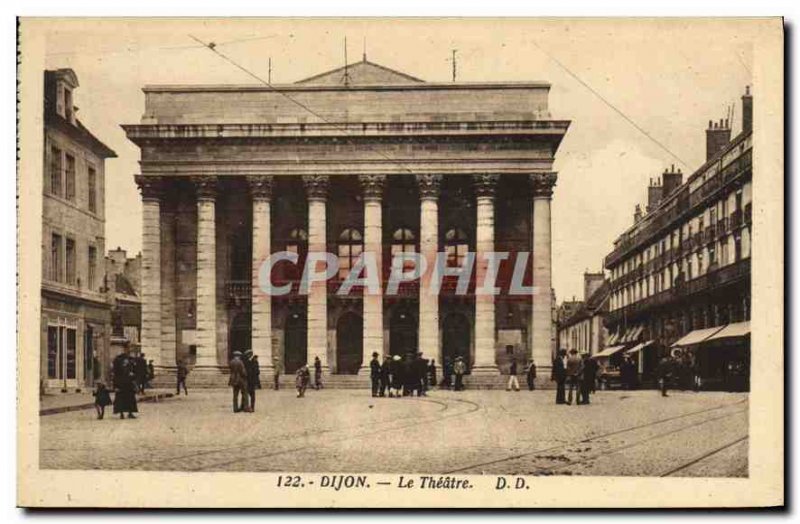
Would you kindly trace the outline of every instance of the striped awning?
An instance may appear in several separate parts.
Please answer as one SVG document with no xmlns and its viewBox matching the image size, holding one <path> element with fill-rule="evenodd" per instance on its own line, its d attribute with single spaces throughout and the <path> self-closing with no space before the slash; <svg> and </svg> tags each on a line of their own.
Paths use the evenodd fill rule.
<svg viewBox="0 0 800 524">
<path fill-rule="evenodd" d="M 614 345 L 619 337 L 619 333 L 614 333 L 612 334 L 611 334 L 606 343 L 610 346 Z"/>
<path fill-rule="evenodd" d="M 624 349 L 625 345 L 614 346 L 608 347 L 604 349 L 598 353 L 592 356 L 592 358 L 604 358 L 609 357 L 614 354 Z"/>
<path fill-rule="evenodd" d="M 644 325 L 637 325 L 627 331 L 625 335 L 619 342 L 624 343 L 629 343 L 638 341 L 644 328 Z"/>
<path fill-rule="evenodd" d="M 688 333 L 671 345 L 672 347 L 693 345 L 705 341 L 723 329 L 722 325 L 717 327 L 695 330 Z"/>
</svg>

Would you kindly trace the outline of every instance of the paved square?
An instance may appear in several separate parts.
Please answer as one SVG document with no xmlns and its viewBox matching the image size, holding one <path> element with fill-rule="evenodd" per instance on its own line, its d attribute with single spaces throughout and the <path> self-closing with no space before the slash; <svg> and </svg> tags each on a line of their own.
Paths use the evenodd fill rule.
<svg viewBox="0 0 800 524">
<path fill-rule="evenodd" d="M 194 390 L 188 395 L 156 403 L 141 403 L 138 420 L 120 420 L 112 415 L 98 421 L 90 410 L 41 416 L 41 467 L 60 469 L 105 469 L 234 471 L 379 472 L 560 475 L 719 476 L 747 476 L 748 397 L 746 393 L 676 392 L 664 399 L 655 391 L 600 391 L 588 406 L 554 405 L 554 391 L 518 392 L 490 391 L 433 391 L 423 398 L 371 398 L 368 391 L 354 390 L 309 391 L 306 398 L 296 399 L 293 390 L 259 391 L 256 413 L 231 413 L 230 390 Z"/>
</svg>

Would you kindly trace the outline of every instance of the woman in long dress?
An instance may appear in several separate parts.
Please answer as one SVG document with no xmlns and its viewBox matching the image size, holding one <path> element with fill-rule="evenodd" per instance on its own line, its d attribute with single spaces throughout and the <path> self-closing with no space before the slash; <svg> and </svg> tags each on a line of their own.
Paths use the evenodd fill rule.
<svg viewBox="0 0 800 524">
<path fill-rule="evenodd" d="M 114 400 L 114 414 L 119 414 L 121 419 L 125 419 L 125 413 L 128 413 L 128 418 L 131 419 L 137 418 L 132 414 L 138 412 L 136 397 L 135 375 L 133 361 L 127 355 L 123 354 L 115 358 L 114 367 L 114 383 L 116 392 Z"/>
</svg>

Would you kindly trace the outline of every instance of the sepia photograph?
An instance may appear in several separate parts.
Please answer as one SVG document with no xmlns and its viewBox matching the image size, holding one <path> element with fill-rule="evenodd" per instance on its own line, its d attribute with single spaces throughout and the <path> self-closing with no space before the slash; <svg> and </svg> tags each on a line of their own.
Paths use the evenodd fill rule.
<svg viewBox="0 0 800 524">
<path fill-rule="evenodd" d="M 783 21 L 779 18 L 724 19 L 344 18 L 20 18 L 19 23 L 19 317 L 30 329 L 18 332 L 19 505 L 31 507 L 375 507 L 520 507 L 690 507 L 771 506 L 783 504 Z M 238 478 L 255 479 L 248 489 L 231 490 Z M 568 494 L 591 490 L 584 502 Z"/>
</svg>

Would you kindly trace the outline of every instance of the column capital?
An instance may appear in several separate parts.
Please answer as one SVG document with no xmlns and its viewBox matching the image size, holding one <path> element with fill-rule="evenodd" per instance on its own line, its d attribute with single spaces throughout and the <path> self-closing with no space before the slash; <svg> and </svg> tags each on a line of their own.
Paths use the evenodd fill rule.
<svg viewBox="0 0 800 524">
<path fill-rule="evenodd" d="M 499 179 L 499 175 L 495 174 L 477 174 L 473 176 L 474 189 L 477 197 L 494 197 Z"/>
<path fill-rule="evenodd" d="M 164 191 L 164 185 L 162 177 L 156 176 L 135 175 L 134 179 L 140 191 L 143 200 L 158 200 L 162 198 Z"/>
<path fill-rule="evenodd" d="M 381 201 L 382 198 L 386 180 L 386 175 L 376 174 L 375 175 L 368 174 L 364 175 L 359 175 L 359 179 L 363 191 L 364 201 Z"/>
<path fill-rule="evenodd" d="M 442 178 L 442 175 L 436 174 L 417 174 L 416 178 L 419 189 L 421 199 L 438 199 L 439 195 Z"/>
<path fill-rule="evenodd" d="M 204 175 L 202 176 L 193 176 L 191 179 L 196 191 L 197 199 L 200 200 L 213 200 L 216 198 L 217 190 L 217 176 L 212 176 Z"/>
<path fill-rule="evenodd" d="M 253 200 L 269 200 L 272 198 L 273 184 L 273 175 L 248 175 L 246 178 Z"/>
<path fill-rule="evenodd" d="M 551 198 L 553 193 L 553 189 L 556 184 L 557 178 L 557 172 L 539 172 L 530 174 L 530 178 L 533 196 L 535 198 Z"/>
<path fill-rule="evenodd" d="M 329 184 L 329 175 L 303 175 L 302 178 L 304 186 L 306 191 L 307 197 L 310 201 L 324 201 L 327 199 L 327 195 Z"/>
</svg>

